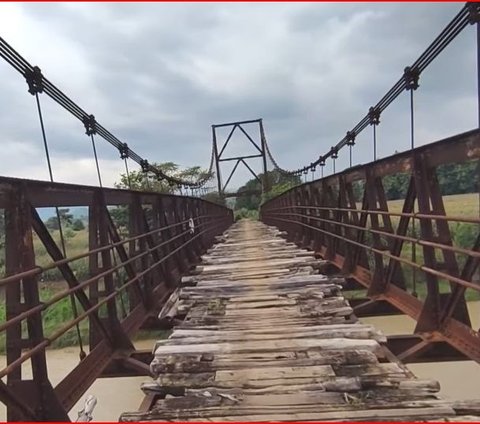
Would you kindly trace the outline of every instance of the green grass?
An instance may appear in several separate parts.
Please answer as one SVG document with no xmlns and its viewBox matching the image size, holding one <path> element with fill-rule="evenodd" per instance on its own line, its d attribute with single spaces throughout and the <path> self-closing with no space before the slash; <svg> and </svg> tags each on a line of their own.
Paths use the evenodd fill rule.
<svg viewBox="0 0 480 424">
<path fill-rule="evenodd" d="M 444 205 L 447 216 L 466 217 L 479 217 L 479 197 L 478 193 L 469 193 L 467 194 L 461 194 L 445 196 L 443 198 Z M 404 200 L 399 200 L 388 201 L 389 211 L 398 213 L 401 212 Z M 418 210 L 418 204 L 415 205 L 417 212 Z"/>
<path fill-rule="evenodd" d="M 62 327 L 74 320 L 71 297 L 66 297 L 53 304 L 41 313 L 44 333 L 44 337 L 49 338 Z M 74 326 L 61 336 L 53 341 L 49 347 L 52 348 L 60 348 L 79 345 L 78 330 L 84 346 L 88 346 L 89 336 L 89 331 L 88 318 L 79 322 L 78 329 Z M 134 340 L 139 340 L 155 338 L 160 339 L 167 337 L 170 332 L 164 331 L 140 330 L 136 335 Z M 49 300 L 60 291 L 64 290 L 65 286 L 56 284 L 55 290 L 48 286 L 42 286 L 40 289 L 40 301 L 45 302 Z M 6 332 L 0 332 L 0 353 L 4 353 L 6 348 Z M 0 305 L 0 322 L 6 322 L 6 311 L 5 304 L 3 301 Z M 120 320 L 123 317 L 122 308 L 119 300 L 117 303 L 117 309 Z M 22 337 L 28 336 L 25 320 L 22 324 Z M 84 310 L 76 300 L 76 307 L 79 315 Z M 99 316 L 105 315 L 105 310 L 99 309 Z"/>
<path fill-rule="evenodd" d="M 471 193 L 469 194 L 464 194 L 445 196 L 443 198 L 444 205 L 447 216 L 463 218 L 470 217 L 479 217 L 479 197 L 477 193 Z M 470 249 L 472 248 L 479 231 L 479 226 L 476 224 L 450 222 L 449 226 L 453 241 L 454 246 Z M 415 289 L 420 299 L 426 298 L 426 278 L 425 273 L 419 270 L 414 271 L 411 266 L 403 266 L 404 273 L 408 288 L 413 291 L 414 285 L 413 281 L 415 272 L 415 279 L 417 283 Z M 412 243 L 405 243 L 403 247 L 401 257 L 412 260 Z M 467 289 L 465 298 L 469 301 L 476 300 L 480 300 L 480 292 L 472 289 Z M 450 293 L 450 285 L 449 281 L 441 279 L 439 282 L 439 289 L 440 293 Z M 401 212 L 403 200 L 389 202 L 389 209 L 393 212 Z M 423 250 L 422 246 L 417 246 L 415 251 L 416 259 L 416 263 L 424 264 Z M 466 260 L 466 255 L 456 254 L 456 258 L 461 270 Z M 440 262 L 444 262 L 443 254 L 441 249 L 435 249 L 436 259 Z M 415 232 L 417 238 L 420 232 L 420 224 L 417 220 Z M 412 227 L 409 232 L 413 234 Z M 398 224 L 398 218 L 394 225 Z M 415 209 L 418 210 L 418 204 Z"/>
<path fill-rule="evenodd" d="M 67 229 L 64 234 L 67 257 L 71 257 L 87 252 L 89 243 L 88 228 L 80 231 L 74 231 Z M 40 266 L 45 266 L 51 263 L 52 260 L 39 238 L 34 233 L 33 240 L 36 260 L 36 264 Z M 71 268 L 78 279 L 82 279 L 88 277 L 88 257 L 71 262 L 70 264 Z M 57 268 L 45 271 L 42 275 L 42 279 L 45 281 L 57 281 L 62 280 L 62 276 L 59 270 Z M 61 247 L 59 231 L 55 230 L 50 233 L 59 247 Z"/>
<path fill-rule="evenodd" d="M 240 209 L 234 211 L 234 220 L 236 221 L 243 218 L 246 218 L 254 220 L 258 220 L 259 218 L 259 214 L 258 210 L 253 210 L 244 208 L 240 208 Z"/>
<path fill-rule="evenodd" d="M 74 319 L 71 296 L 67 296 L 47 308 L 41 314 L 43 325 L 44 337 L 49 338 L 64 325 Z M 41 303 L 49 300 L 55 295 L 66 290 L 68 287 L 59 270 L 55 268 L 44 272 L 39 279 L 39 293 Z M 72 257 L 87 252 L 89 243 L 88 229 L 77 231 L 66 228 L 64 232 L 67 256 Z M 51 343 L 50 348 L 59 348 L 78 345 L 79 341 L 76 325 Z M 52 259 L 36 234 L 33 233 L 33 241 L 36 265 L 46 266 L 52 263 Z M 69 264 L 79 281 L 83 281 L 89 277 L 88 257 L 84 257 Z M 124 291 L 121 299 L 117 296 L 117 309 L 119 320 L 123 318 L 128 310 L 128 294 Z M 84 345 L 88 345 L 89 331 L 88 319 L 84 319 L 78 324 L 81 339 Z M 0 322 L 6 322 L 6 311 L 4 297 L 4 292 L 0 290 Z M 142 332 L 137 333 L 137 340 L 151 337 L 164 337 L 158 332 Z M 0 354 L 5 352 L 6 331 L 0 333 Z M 49 232 L 59 247 L 61 246 L 59 231 L 55 230 Z M 121 270 L 114 276 L 121 282 L 125 281 L 125 272 Z M 25 337 L 27 333 L 26 319 L 22 323 L 22 333 Z M 99 310 L 99 316 L 106 316 L 104 304 Z M 79 315 L 85 310 L 76 302 L 76 308 Z M 5 269 L 0 267 L 0 275 L 4 275 Z M 4 257 L 4 251 L 0 250 L 0 257 Z"/>
<path fill-rule="evenodd" d="M 472 218 L 480 216 L 479 209 L 479 198 L 478 193 L 472 193 L 468 194 L 464 194 L 445 196 L 443 198 L 445 209 L 447 216 L 461 218 Z M 479 225 L 466 223 L 450 222 L 449 226 L 453 241 L 454 246 L 471 249 L 480 230 Z M 406 264 L 402 264 L 402 268 L 407 288 L 410 293 L 415 293 L 421 299 L 425 299 L 427 291 L 426 286 L 426 277 L 424 272 L 418 269 L 414 271 L 413 267 Z M 400 257 L 420 264 L 424 264 L 423 246 L 416 245 L 415 258 L 412 254 L 412 243 L 404 242 Z M 406 235 L 414 238 L 418 238 L 420 234 L 420 223 L 418 218 L 415 223 L 415 231 L 411 221 Z M 403 200 L 388 201 L 388 207 L 390 212 L 398 213 L 402 212 Z M 471 301 L 480 300 L 480 292 L 472 289 L 466 289 L 466 300 Z M 446 280 L 440 280 L 438 282 L 440 293 L 450 293 L 450 283 Z M 461 270 L 467 257 L 462 254 L 454 254 Z M 443 255 L 441 249 L 435 249 L 436 258 L 439 262 L 443 262 Z M 400 218 L 398 217 L 392 217 L 391 222 L 396 231 Z M 367 232 L 367 239 L 371 245 L 372 239 L 372 235 Z M 383 245 L 387 246 L 387 237 L 381 237 Z M 371 266 L 373 263 L 373 254 L 369 254 Z M 416 204 L 414 209 L 418 211 L 418 204 Z M 380 225 L 384 222 L 379 217 Z M 357 207 L 361 207 L 360 203 Z"/>
<path fill-rule="evenodd" d="M 63 326 L 74 319 L 72 304 L 69 296 L 60 300 L 47 308 L 41 312 L 41 316 L 43 325 L 44 337 L 48 338 Z M 79 344 L 77 331 L 75 326 L 60 337 L 53 341 L 50 347 L 54 348 L 58 348 L 75 345 Z M 58 291 L 48 287 L 41 287 L 39 293 L 41 302 L 45 302 L 51 299 Z M 84 344 L 88 343 L 88 323 L 86 319 L 79 322 L 79 328 L 81 337 Z M 6 332 L 0 333 L 0 353 L 5 352 L 5 344 Z M 5 302 L 0 305 L 0 321 L 5 323 L 6 317 Z M 22 323 L 22 336 L 27 336 L 26 319 Z M 76 302 L 77 308 L 79 314 L 83 311 L 82 307 Z"/>
</svg>

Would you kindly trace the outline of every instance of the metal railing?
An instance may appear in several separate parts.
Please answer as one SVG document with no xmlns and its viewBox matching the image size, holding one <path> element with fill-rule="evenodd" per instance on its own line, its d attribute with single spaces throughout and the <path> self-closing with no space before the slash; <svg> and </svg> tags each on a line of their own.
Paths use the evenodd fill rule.
<svg viewBox="0 0 480 424">
<path fill-rule="evenodd" d="M 0 277 L 0 289 L 4 295 L 0 298 L 5 310 L 5 321 L 0 323 L 0 339 L 6 342 L 7 365 L 0 371 L 0 378 L 6 377 L 6 383 L 0 380 L 0 401 L 7 405 L 8 420 L 34 420 L 39 421 L 68 420 L 67 413 L 111 362 L 120 358 L 124 367 L 140 370 L 148 375 L 148 366 L 131 357 L 136 352 L 131 340 L 147 319 L 154 319 L 183 274 L 199 261 L 200 256 L 233 221 L 232 211 L 224 207 L 198 198 L 15 179 L 0 177 L 0 208 L 4 213 L 5 240 L 4 245 L 5 275 Z M 75 207 L 88 207 L 88 223 L 84 243 L 66 258 L 55 240 L 56 232 L 48 228 L 40 217 L 37 208 Z M 80 363 L 54 388 L 49 380 L 45 350 L 66 335 L 77 334 L 80 352 Z M 70 316 L 53 328 L 47 325 L 49 313 L 62 303 L 69 309 Z M 54 269 L 63 283 L 47 284 L 58 288 L 46 292 L 40 280 Z M 37 264 L 41 249 L 52 259 L 47 263 Z M 21 369 L 27 361 L 31 363 L 32 380 Z M 112 212 L 112 207 L 122 212 L 119 219 Z M 78 262 L 87 268 L 79 273 Z M 67 237 L 67 254 L 70 248 Z"/>
<path fill-rule="evenodd" d="M 298 186 L 263 204 L 261 208 L 261 218 L 265 223 L 274 225 L 288 233 L 290 239 L 303 246 L 311 248 L 337 268 L 341 273 L 365 287 L 370 298 L 388 301 L 401 311 L 417 321 L 416 331 L 427 340 L 444 340 L 472 359 L 480 363 L 480 335 L 477 329 L 472 328 L 465 297 L 467 289 L 480 293 L 480 281 L 475 276 L 480 272 L 480 216 L 450 216 L 446 213 L 445 200 L 437 174 L 439 167 L 446 165 L 475 162 L 477 183 L 480 176 L 480 130 L 475 130 L 367 164 L 351 168 L 341 173 Z M 396 201 L 396 210 L 392 211 L 393 203 L 387 201 L 384 178 L 403 174 L 409 182 L 404 198 Z M 455 240 L 452 225 L 465 225 L 472 241 L 467 247 Z"/>
</svg>

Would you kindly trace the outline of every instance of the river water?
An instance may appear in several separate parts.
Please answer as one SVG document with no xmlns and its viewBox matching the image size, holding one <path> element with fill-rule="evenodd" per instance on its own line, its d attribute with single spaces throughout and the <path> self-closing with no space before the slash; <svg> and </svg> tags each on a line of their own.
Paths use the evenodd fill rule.
<svg viewBox="0 0 480 424">
<path fill-rule="evenodd" d="M 472 361 L 414 364 L 407 365 L 417 377 L 438 380 L 441 386 L 441 396 L 446 399 L 456 400 L 480 398 L 480 365 Z M 148 377 L 129 377 L 127 378 L 103 379 L 97 380 L 84 396 L 91 394 L 97 397 L 98 402 L 94 412 L 94 421 L 116 421 L 123 411 L 136 411 L 143 398 L 140 385 L 143 381 L 147 381 Z M 78 363 L 78 348 L 73 347 L 47 351 L 50 378 L 54 386 Z M 412 334 L 415 322 L 407 316 L 395 316 L 368 318 L 361 319 L 363 322 L 372 324 L 387 335 L 404 334 Z M 480 325 L 480 302 L 470 302 L 469 308 L 474 328 L 478 329 Z M 134 343 L 138 349 L 148 349 L 153 346 L 154 340 L 143 340 Z M 83 399 L 71 410 L 70 417 L 75 420 L 77 413 L 83 406 Z M 0 402 L 0 421 L 5 421 L 5 407 Z M 5 358 L 0 356 L 0 365 L 3 369 Z M 23 370 L 28 375 L 29 369 Z"/>
</svg>

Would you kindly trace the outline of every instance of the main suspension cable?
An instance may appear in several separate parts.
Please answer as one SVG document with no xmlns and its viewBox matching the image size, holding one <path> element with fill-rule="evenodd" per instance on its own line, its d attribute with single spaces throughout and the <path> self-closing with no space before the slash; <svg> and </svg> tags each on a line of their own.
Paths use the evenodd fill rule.
<svg viewBox="0 0 480 424">
<path fill-rule="evenodd" d="M 314 167 L 329 158 L 337 159 L 331 156 L 334 152 L 338 153 L 343 147 L 349 145 L 348 133 L 359 134 L 369 125 L 373 125 L 373 156 L 375 161 L 377 158 L 377 145 L 376 128 L 379 123 L 379 115 L 399 96 L 407 89 L 407 84 L 406 71 L 404 74 L 379 101 L 376 105 L 371 107 L 367 115 L 363 117 L 351 131 L 347 132 L 347 136 L 343 138 L 329 151 L 322 155 L 315 161 L 296 170 L 286 170 L 281 168 L 271 153 L 267 143 L 267 153 L 276 170 L 284 174 L 299 175 L 307 169 Z M 468 2 L 461 9 L 413 64 L 406 68 L 417 74 L 417 78 L 450 43 L 470 24 L 477 22 L 480 8 L 479 3 Z M 350 160 L 350 166 L 352 166 L 352 160 Z"/>
<path fill-rule="evenodd" d="M 29 84 L 29 92 L 34 93 L 35 87 L 41 85 L 42 91 L 76 118 L 82 122 L 90 116 L 89 114 L 74 102 L 42 75 L 40 68 L 31 65 L 2 38 L 0 36 L 0 56 L 18 72 L 27 79 L 27 75 L 35 74 L 35 81 L 31 80 Z M 172 176 L 167 174 L 155 166 L 148 164 L 148 161 L 129 148 L 128 147 L 127 156 L 140 165 L 142 161 L 146 162 L 148 166 L 149 172 L 153 173 L 158 179 L 164 179 L 175 185 L 182 185 L 195 188 L 202 186 L 213 177 L 213 164 L 212 160 L 207 173 L 203 174 L 195 180 L 187 180 Z M 97 123 L 97 134 L 113 146 L 119 149 L 123 143 L 116 137 L 101 125 Z"/>
</svg>

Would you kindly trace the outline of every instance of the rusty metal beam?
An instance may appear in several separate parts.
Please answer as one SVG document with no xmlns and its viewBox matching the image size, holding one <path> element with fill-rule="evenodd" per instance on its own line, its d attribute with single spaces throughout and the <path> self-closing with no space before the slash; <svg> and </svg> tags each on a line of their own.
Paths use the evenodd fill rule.
<svg viewBox="0 0 480 424">
<path fill-rule="evenodd" d="M 149 366 L 154 357 L 151 349 L 147 349 L 145 350 L 137 350 L 131 353 L 128 359 L 131 359 L 130 364 L 124 359 L 112 359 L 112 360 L 99 376 L 99 378 L 129 377 L 140 376 L 146 376 L 150 375 L 150 370 Z"/>
<path fill-rule="evenodd" d="M 353 309 L 355 315 L 359 318 L 366 317 L 383 316 L 400 315 L 404 313 L 395 307 L 387 301 L 378 300 L 374 300 L 367 298 L 353 298 L 348 300 Z"/>
<path fill-rule="evenodd" d="M 148 374 L 149 368 L 134 349 L 131 339 L 147 320 L 155 321 L 155 316 L 179 280 L 180 275 L 197 262 L 199 257 L 214 241 L 214 237 L 224 231 L 233 220 L 233 212 L 224 207 L 196 198 L 64 184 L 49 183 L 0 177 L 0 207 L 5 208 L 6 240 L 6 277 L 0 280 L 7 289 L 5 299 L 8 320 L 0 325 L 7 334 L 7 366 L 0 371 L 8 380 L 0 386 L 0 401 L 7 405 L 9 420 L 37 421 L 68 420 L 68 412 L 103 371 L 120 366 L 135 374 Z M 35 207 L 89 206 L 89 246 L 82 255 L 65 258 L 36 212 Z M 45 348 L 85 318 L 89 322 L 90 345 L 89 353 L 54 389 L 50 383 L 47 372 Z M 42 312 L 58 301 L 73 294 L 84 308 L 76 318 L 64 323 L 51 334 L 43 335 Z M 59 268 L 69 287 L 48 301 L 40 301 L 38 281 L 44 271 Z M 133 210 L 132 225 L 134 237 L 122 239 L 108 211 L 108 205 L 120 205 Z M 52 259 L 50 263 L 43 268 L 36 265 L 32 234 L 35 230 Z M 81 258 L 89 260 L 90 277 L 79 279 L 72 270 L 70 263 Z M 34 379 L 26 379 L 22 374 L 20 365 L 30 360 Z M 146 219 L 145 208 L 151 210 L 154 215 L 150 221 Z M 192 234 L 187 225 L 191 218 L 196 224 Z M 127 305 L 122 304 L 124 291 L 130 295 Z M 124 244 L 139 246 L 127 251 Z M 119 270 L 125 270 L 125 277 L 120 276 Z"/>
<path fill-rule="evenodd" d="M 470 360 L 470 358 L 460 352 L 444 341 L 434 342 L 429 342 L 416 335 L 395 335 L 388 336 L 386 344 L 389 350 L 397 356 L 402 362 L 407 363 L 441 362 L 448 361 L 457 361 Z"/>
<path fill-rule="evenodd" d="M 480 160 L 480 130 L 473 130 L 365 165 L 346 170 L 341 173 L 295 187 L 262 205 L 260 218 L 268 224 L 275 225 L 288 233 L 288 238 L 301 246 L 313 248 L 319 256 L 327 260 L 347 279 L 353 279 L 367 289 L 371 302 L 355 303 L 355 312 L 361 315 L 372 315 L 381 311 L 380 302 L 387 303 L 417 321 L 416 333 L 422 336 L 422 340 L 398 353 L 406 359 L 424 356 L 424 352 L 432 352 L 431 343 L 446 342 L 467 357 L 480 363 L 480 333 L 471 326 L 465 299 L 465 288 L 480 291 L 480 285 L 471 279 L 479 266 L 480 236 L 471 248 L 455 246 L 449 223 L 462 222 L 477 225 L 480 221 L 478 217 L 450 217 L 446 214 L 436 170 L 439 165 Z M 409 189 L 403 203 L 402 213 L 390 212 L 383 188 L 382 177 L 405 172 L 410 179 Z M 406 287 L 402 274 L 408 268 L 413 269 L 412 275 L 425 275 L 426 299 L 418 299 L 415 288 Z M 410 243 L 424 253 L 422 263 L 413 252 L 411 258 L 402 257 L 402 248 L 405 243 Z M 363 200 L 362 207 L 358 209 L 359 199 L 352 199 L 352 183 L 358 183 Z M 466 257 L 465 265 L 460 271 L 457 259 L 458 254 Z M 392 224 L 391 217 L 400 218 L 396 230 Z M 416 230 L 411 227 L 412 219 L 417 222 Z M 439 289 L 443 280 L 448 282 Z"/>
</svg>

